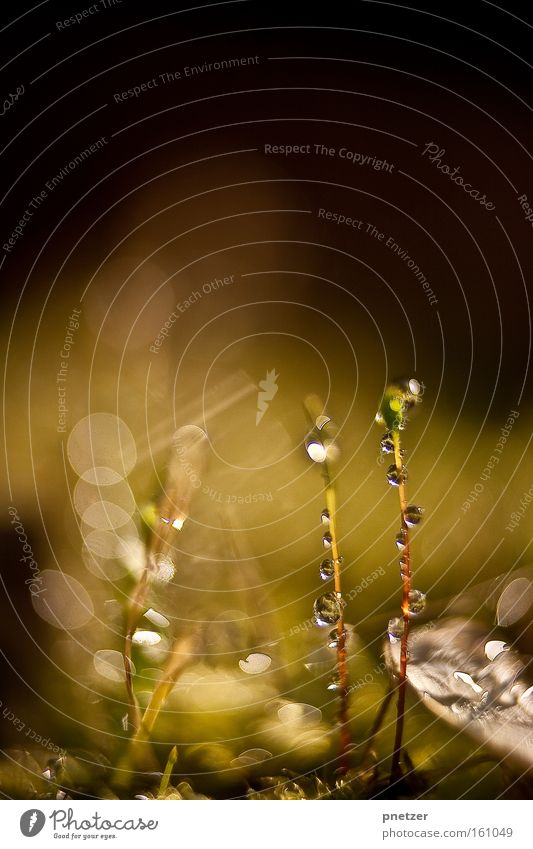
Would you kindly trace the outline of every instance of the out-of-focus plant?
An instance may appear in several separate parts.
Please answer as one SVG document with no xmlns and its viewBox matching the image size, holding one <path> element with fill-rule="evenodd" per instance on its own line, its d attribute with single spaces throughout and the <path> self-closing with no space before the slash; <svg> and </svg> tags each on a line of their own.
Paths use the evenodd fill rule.
<svg viewBox="0 0 533 849">
<path fill-rule="evenodd" d="M 175 569 L 175 543 L 178 535 L 188 517 L 192 495 L 201 482 L 207 462 L 209 441 L 206 433 L 199 427 L 191 425 L 178 429 L 173 436 L 173 449 L 167 472 L 165 487 L 159 500 L 155 524 L 151 532 L 143 571 L 127 605 L 124 652 L 125 680 L 129 707 L 128 726 L 133 733 L 134 748 L 148 740 L 158 715 L 172 686 L 185 667 L 194 657 L 197 635 L 193 628 L 188 634 L 178 636 L 169 654 L 160 679 L 143 714 L 135 696 L 133 680 L 132 647 L 136 641 L 142 644 L 149 632 L 138 629 L 140 619 L 147 612 L 147 599 L 150 587 L 154 581 L 166 583 L 173 577 Z"/>
</svg>

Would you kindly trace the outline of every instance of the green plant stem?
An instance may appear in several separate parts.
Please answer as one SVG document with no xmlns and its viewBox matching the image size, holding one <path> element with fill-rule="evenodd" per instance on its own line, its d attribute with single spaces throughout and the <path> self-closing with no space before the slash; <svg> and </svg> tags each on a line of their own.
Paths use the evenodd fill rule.
<svg viewBox="0 0 533 849">
<path fill-rule="evenodd" d="M 178 758 L 177 746 L 173 746 L 169 754 L 158 792 L 158 798 L 164 798 L 167 790 L 172 772 Z"/>
<path fill-rule="evenodd" d="M 350 733 L 348 727 L 348 675 L 346 659 L 346 638 L 344 616 L 344 609 L 341 590 L 341 580 L 340 557 L 338 547 L 336 527 L 336 501 L 335 490 L 331 480 L 329 470 L 326 465 L 325 471 L 326 485 L 326 505 L 329 515 L 329 532 L 331 536 L 331 547 L 334 566 L 334 585 L 335 593 L 339 601 L 341 614 L 337 624 L 337 666 L 339 678 L 340 694 L 339 720 L 340 728 L 340 768 L 345 772 L 348 768 L 348 751 L 351 741 Z"/>
<path fill-rule="evenodd" d="M 171 547 L 170 534 L 170 525 L 165 523 L 159 535 L 152 531 L 150 544 L 146 557 L 142 574 L 130 598 L 127 611 L 123 657 L 124 658 L 125 681 L 128 704 L 128 725 L 134 732 L 139 728 L 141 721 L 141 713 L 133 688 L 132 640 L 140 618 L 144 612 L 146 597 L 156 570 L 155 561 L 156 556 L 165 552 Z"/>
<path fill-rule="evenodd" d="M 126 780 L 137 768 L 142 768 L 146 762 L 147 746 L 151 750 L 149 741 L 156 721 L 169 693 L 179 677 L 189 664 L 194 661 L 199 647 L 199 628 L 186 635 L 175 640 L 168 660 L 163 670 L 162 675 L 152 694 L 150 701 L 134 734 L 130 741 L 128 750 L 120 766 Z"/>
<path fill-rule="evenodd" d="M 124 659 L 125 680 L 128 703 L 128 725 L 134 731 L 139 728 L 141 721 L 141 712 L 133 689 L 132 639 L 142 612 L 151 577 L 151 557 L 148 553 L 143 573 L 131 598 L 128 608 L 126 620 L 126 629 L 123 655 Z"/>
<path fill-rule="evenodd" d="M 405 520 L 405 516 L 407 505 L 406 487 L 402 477 L 400 477 L 399 494 L 401 517 L 401 528 L 404 535 L 404 547 L 401 555 L 404 562 L 402 570 L 402 602 L 401 606 L 403 623 L 403 628 L 401 636 L 398 693 L 397 714 L 394 744 L 390 777 L 391 783 L 399 778 L 401 774 L 400 764 L 402 748 L 405 708 L 408 654 L 408 642 L 410 621 L 409 612 L 409 596 L 411 589 L 411 579 L 409 533 L 409 528 Z M 402 467 L 401 447 L 399 431 L 393 431 L 394 452 L 396 469 L 401 473 Z"/>
</svg>

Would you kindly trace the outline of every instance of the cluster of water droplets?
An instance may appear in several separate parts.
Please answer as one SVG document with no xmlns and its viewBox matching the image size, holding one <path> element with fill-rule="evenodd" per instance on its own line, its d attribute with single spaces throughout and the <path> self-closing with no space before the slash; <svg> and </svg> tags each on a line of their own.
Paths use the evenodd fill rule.
<svg viewBox="0 0 533 849">
<path fill-rule="evenodd" d="M 426 594 L 419 590 L 414 589 L 409 592 L 408 599 L 408 614 L 410 618 L 414 617 L 420 614 L 424 611 L 426 604 Z M 387 631 L 389 640 L 392 643 L 400 642 L 404 632 L 405 624 L 403 617 L 394 617 L 389 620 Z"/>
<path fill-rule="evenodd" d="M 528 724 L 533 717 L 533 686 L 529 686 L 524 673 L 527 668 L 518 658 L 511 646 L 502 640 L 489 639 L 484 646 L 484 653 L 489 663 L 484 667 L 478 667 L 472 674 L 460 669 L 453 671 L 453 691 L 458 698 L 450 706 L 453 713 L 463 720 L 474 719 L 495 712 L 499 713 L 508 708 L 519 709 L 519 713 L 514 715 L 518 722 Z M 510 716 L 505 720 L 512 729 L 512 722 Z"/>
<path fill-rule="evenodd" d="M 394 430 L 404 430 L 407 422 L 407 415 L 410 410 L 422 400 L 423 386 L 414 378 L 409 379 L 401 381 L 388 387 L 384 397 L 383 403 L 381 408 L 376 415 L 375 419 L 378 424 L 388 424 L 390 428 L 392 420 Z"/>
<path fill-rule="evenodd" d="M 305 440 L 305 447 L 308 455 L 313 462 L 321 464 L 328 462 L 334 462 L 338 460 L 340 455 L 339 447 L 336 441 L 337 427 L 329 416 L 325 415 L 319 415 L 315 420 L 315 425 L 313 429 L 307 436 Z"/>
<path fill-rule="evenodd" d="M 329 591 L 316 598 L 313 605 L 314 621 L 319 627 L 325 627 L 337 626 L 342 616 L 343 604 L 341 594 L 334 591 Z M 334 580 L 336 568 L 341 567 L 344 561 L 343 557 L 338 556 L 336 560 L 331 557 L 323 559 L 319 567 L 319 573 L 321 580 L 325 582 Z M 330 516 L 328 510 L 324 509 L 321 514 L 321 523 L 324 530 L 322 542 L 325 549 L 329 551 L 332 547 L 333 540 L 330 531 Z M 338 649 L 341 639 L 337 627 L 334 627 L 329 633 L 327 646 L 331 649 Z M 339 690 L 340 686 L 338 676 L 334 676 L 327 686 L 327 690 Z M 344 628 L 344 638 L 346 641 L 347 633 Z"/>
<path fill-rule="evenodd" d="M 328 592 L 315 599 L 314 606 L 314 615 L 316 624 L 324 627 L 335 625 L 339 620 L 342 614 L 342 604 L 338 594 L 334 592 Z M 327 558 L 322 561 L 319 568 L 319 573 L 322 581 L 334 580 L 336 565 L 342 565 L 342 558 L 338 557 L 337 564 L 333 558 Z M 324 509 L 321 514 L 321 522 L 325 530 L 322 541 L 324 548 L 328 550 L 332 548 L 332 537 L 329 530 L 330 518 L 328 510 Z"/>
<path fill-rule="evenodd" d="M 388 388 L 381 409 L 376 415 L 376 422 L 387 425 L 389 429 L 382 435 L 380 442 L 381 454 L 392 456 L 395 461 L 387 468 L 386 475 L 387 482 L 393 487 L 401 487 L 407 482 L 408 476 L 407 469 L 403 461 L 405 454 L 399 443 L 398 431 L 404 430 L 407 420 L 407 412 L 421 401 L 422 386 L 416 379 L 411 378 Z M 409 529 L 418 525 L 422 520 L 424 509 L 418 505 L 408 504 L 402 512 L 402 524 L 395 538 L 395 543 L 399 553 L 400 576 L 402 580 L 410 578 L 409 547 Z M 414 589 L 409 591 L 407 616 L 414 617 L 423 612 L 426 602 L 426 596 L 422 591 Z M 405 629 L 405 622 L 403 617 L 393 617 L 388 624 L 388 636 L 391 643 L 400 642 Z"/>
</svg>

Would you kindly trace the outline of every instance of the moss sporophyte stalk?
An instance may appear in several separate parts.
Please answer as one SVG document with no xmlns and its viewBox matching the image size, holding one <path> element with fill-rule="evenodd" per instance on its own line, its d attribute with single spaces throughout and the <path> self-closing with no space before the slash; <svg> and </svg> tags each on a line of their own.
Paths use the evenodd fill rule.
<svg viewBox="0 0 533 849">
<path fill-rule="evenodd" d="M 388 626 L 388 637 L 391 642 L 400 642 L 400 660 L 399 664 L 397 713 L 395 734 L 390 781 L 395 782 L 401 775 L 402 744 L 405 708 L 408 656 L 408 645 L 410 622 L 411 617 L 421 613 L 425 605 L 425 594 L 412 588 L 412 571 L 410 541 L 410 530 L 420 523 L 424 510 L 419 506 L 408 503 L 406 484 L 408 475 L 404 460 L 405 453 L 401 443 L 401 433 L 405 430 L 408 419 L 408 412 L 421 401 L 422 385 L 414 378 L 391 383 L 386 389 L 375 422 L 385 425 L 387 429 L 380 442 L 381 451 L 386 455 L 390 455 L 393 460 L 386 473 L 386 478 L 390 486 L 398 490 L 400 511 L 400 528 L 395 540 L 399 555 L 400 574 L 402 587 L 401 616 L 391 619 Z"/>
<path fill-rule="evenodd" d="M 305 441 L 305 446 L 309 457 L 322 467 L 324 480 L 326 507 L 321 513 L 320 520 L 323 531 L 322 544 L 328 555 L 319 568 L 320 578 L 324 581 L 333 580 L 333 590 L 318 597 L 314 603 L 314 618 L 317 625 L 323 627 L 336 626 L 329 634 L 328 647 L 336 649 L 337 663 L 337 672 L 328 685 L 328 690 L 338 693 L 339 701 L 338 719 L 340 734 L 340 748 L 339 769 L 344 772 L 348 769 L 348 753 L 351 740 L 348 725 L 348 705 L 349 687 L 346 652 L 347 633 L 344 620 L 344 606 L 341 585 L 341 571 L 343 559 L 339 551 L 336 520 L 336 497 L 333 472 L 334 463 L 338 460 L 340 452 L 337 442 L 337 428 L 329 416 L 324 413 L 319 399 L 315 396 L 308 396 L 305 401 L 306 410 L 313 426 Z"/>
</svg>

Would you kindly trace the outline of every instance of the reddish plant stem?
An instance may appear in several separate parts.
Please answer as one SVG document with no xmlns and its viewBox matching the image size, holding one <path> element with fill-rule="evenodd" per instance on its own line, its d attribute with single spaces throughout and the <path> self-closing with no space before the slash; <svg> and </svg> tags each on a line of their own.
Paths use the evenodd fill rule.
<svg viewBox="0 0 533 849">
<path fill-rule="evenodd" d="M 395 689 L 392 685 L 387 691 L 383 699 L 378 712 L 370 730 L 368 738 L 365 745 L 361 759 L 362 764 L 365 765 L 369 758 L 377 735 L 382 725 L 388 709 L 391 700 L 395 691 Z"/>
<path fill-rule="evenodd" d="M 402 602 L 401 606 L 403 626 L 401 637 L 396 728 L 390 778 L 392 782 L 398 779 L 401 775 L 400 763 L 401 759 L 405 709 L 407 674 L 408 652 L 408 642 L 410 621 L 409 610 L 409 596 L 411 589 L 411 578 L 409 528 L 405 520 L 407 501 L 406 489 L 402 474 L 403 464 L 401 454 L 400 436 L 398 431 L 393 431 L 394 452 L 396 468 L 400 474 L 399 494 L 401 517 L 401 529 L 404 540 L 404 546 L 401 556 L 403 563 L 401 571 L 402 585 Z"/>
</svg>

